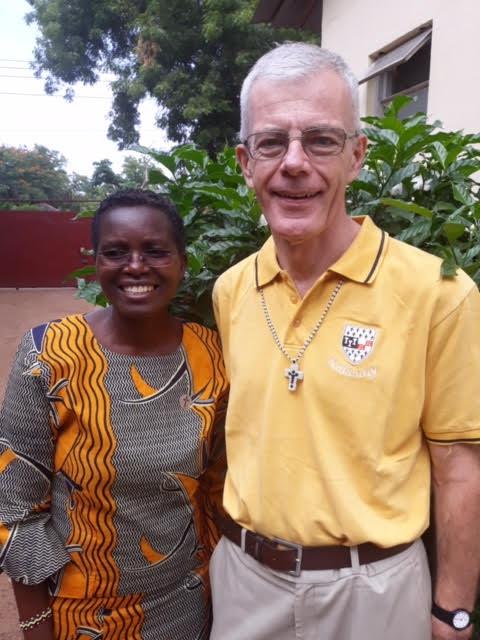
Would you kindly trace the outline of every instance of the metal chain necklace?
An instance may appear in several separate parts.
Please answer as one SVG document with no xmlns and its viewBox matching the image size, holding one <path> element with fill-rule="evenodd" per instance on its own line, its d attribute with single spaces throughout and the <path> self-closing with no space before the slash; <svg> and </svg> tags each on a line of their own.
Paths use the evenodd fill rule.
<svg viewBox="0 0 480 640">
<path fill-rule="evenodd" d="M 299 368 L 299 362 L 308 347 L 311 343 L 318 332 L 342 286 L 344 283 L 344 279 L 339 279 L 320 317 L 311 331 L 305 340 L 302 346 L 294 358 L 291 357 L 281 342 L 276 329 L 274 325 L 267 305 L 262 287 L 259 287 L 262 307 L 267 324 L 275 343 L 278 348 L 290 363 L 289 367 L 285 369 L 284 376 L 288 381 L 288 388 L 291 392 L 296 390 L 298 382 L 304 380 L 304 374 Z"/>
</svg>

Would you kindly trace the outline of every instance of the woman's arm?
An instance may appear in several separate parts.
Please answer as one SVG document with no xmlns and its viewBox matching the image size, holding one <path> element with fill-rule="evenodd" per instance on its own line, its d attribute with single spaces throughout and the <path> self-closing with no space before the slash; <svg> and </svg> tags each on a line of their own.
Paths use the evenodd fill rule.
<svg viewBox="0 0 480 640">
<path fill-rule="evenodd" d="M 51 601 L 46 582 L 41 583 L 37 585 L 26 585 L 12 580 L 12 584 L 18 610 L 20 622 L 25 622 L 36 617 L 43 612 L 48 611 Z M 23 631 L 23 636 L 24 640 L 54 640 L 52 615 L 51 615 L 29 629 Z"/>
</svg>

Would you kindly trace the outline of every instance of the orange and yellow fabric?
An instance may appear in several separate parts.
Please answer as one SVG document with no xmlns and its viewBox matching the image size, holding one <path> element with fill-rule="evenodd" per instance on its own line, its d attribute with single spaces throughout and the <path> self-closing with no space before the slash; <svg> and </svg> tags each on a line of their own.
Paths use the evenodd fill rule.
<svg viewBox="0 0 480 640">
<path fill-rule="evenodd" d="M 9 382 L 0 421 L 0 567 L 14 579 L 33 584 L 49 579 L 54 600 L 56 633 L 61 640 L 81 636 L 135 640 L 208 638 L 209 593 L 207 575 L 209 557 L 218 537 L 212 516 L 221 498 L 225 468 L 223 425 L 227 385 L 217 333 L 193 323 L 184 323 L 182 344 L 174 353 L 163 356 L 133 356 L 111 352 L 98 344 L 84 316 L 76 315 L 32 329 L 22 340 Z"/>
</svg>

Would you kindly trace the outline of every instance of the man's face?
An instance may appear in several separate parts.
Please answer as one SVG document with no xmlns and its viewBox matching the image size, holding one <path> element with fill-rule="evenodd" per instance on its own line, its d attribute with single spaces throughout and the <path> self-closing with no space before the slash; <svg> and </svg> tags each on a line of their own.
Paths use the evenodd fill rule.
<svg viewBox="0 0 480 640">
<path fill-rule="evenodd" d="M 274 236 L 295 243 L 318 237 L 328 228 L 337 222 L 340 227 L 345 219 L 345 188 L 358 174 L 365 154 L 366 140 L 363 135 L 346 140 L 343 151 L 339 155 L 308 157 L 299 139 L 291 141 L 283 159 L 253 159 L 244 145 L 237 146 L 237 157 L 249 187 L 253 188 Z M 333 71 L 324 71 L 307 78 L 283 81 L 259 80 L 252 87 L 249 105 L 249 134 L 270 130 L 283 131 L 292 136 L 299 136 L 307 129 L 326 126 L 344 130 L 349 135 L 354 133 L 355 125 L 350 95 L 344 80 Z"/>
</svg>

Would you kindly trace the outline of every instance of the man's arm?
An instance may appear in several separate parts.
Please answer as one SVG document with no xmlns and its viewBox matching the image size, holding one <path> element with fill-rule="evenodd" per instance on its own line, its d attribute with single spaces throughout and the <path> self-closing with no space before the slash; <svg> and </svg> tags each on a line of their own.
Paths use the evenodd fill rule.
<svg viewBox="0 0 480 640">
<path fill-rule="evenodd" d="M 437 604 L 447 610 L 454 610 L 458 608 L 473 610 L 478 590 L 480 571 L 480 446 L 463 444 L 439 445 L 428 443 L 432 464 L 433 491 L 436 537 L 437 573 L 434 588 L 434 599 Z M 462 632 L 456 630 L 432 616 L 433 640 L 468 640 L 473 632 L 472 626 Z"/>
</svg>

